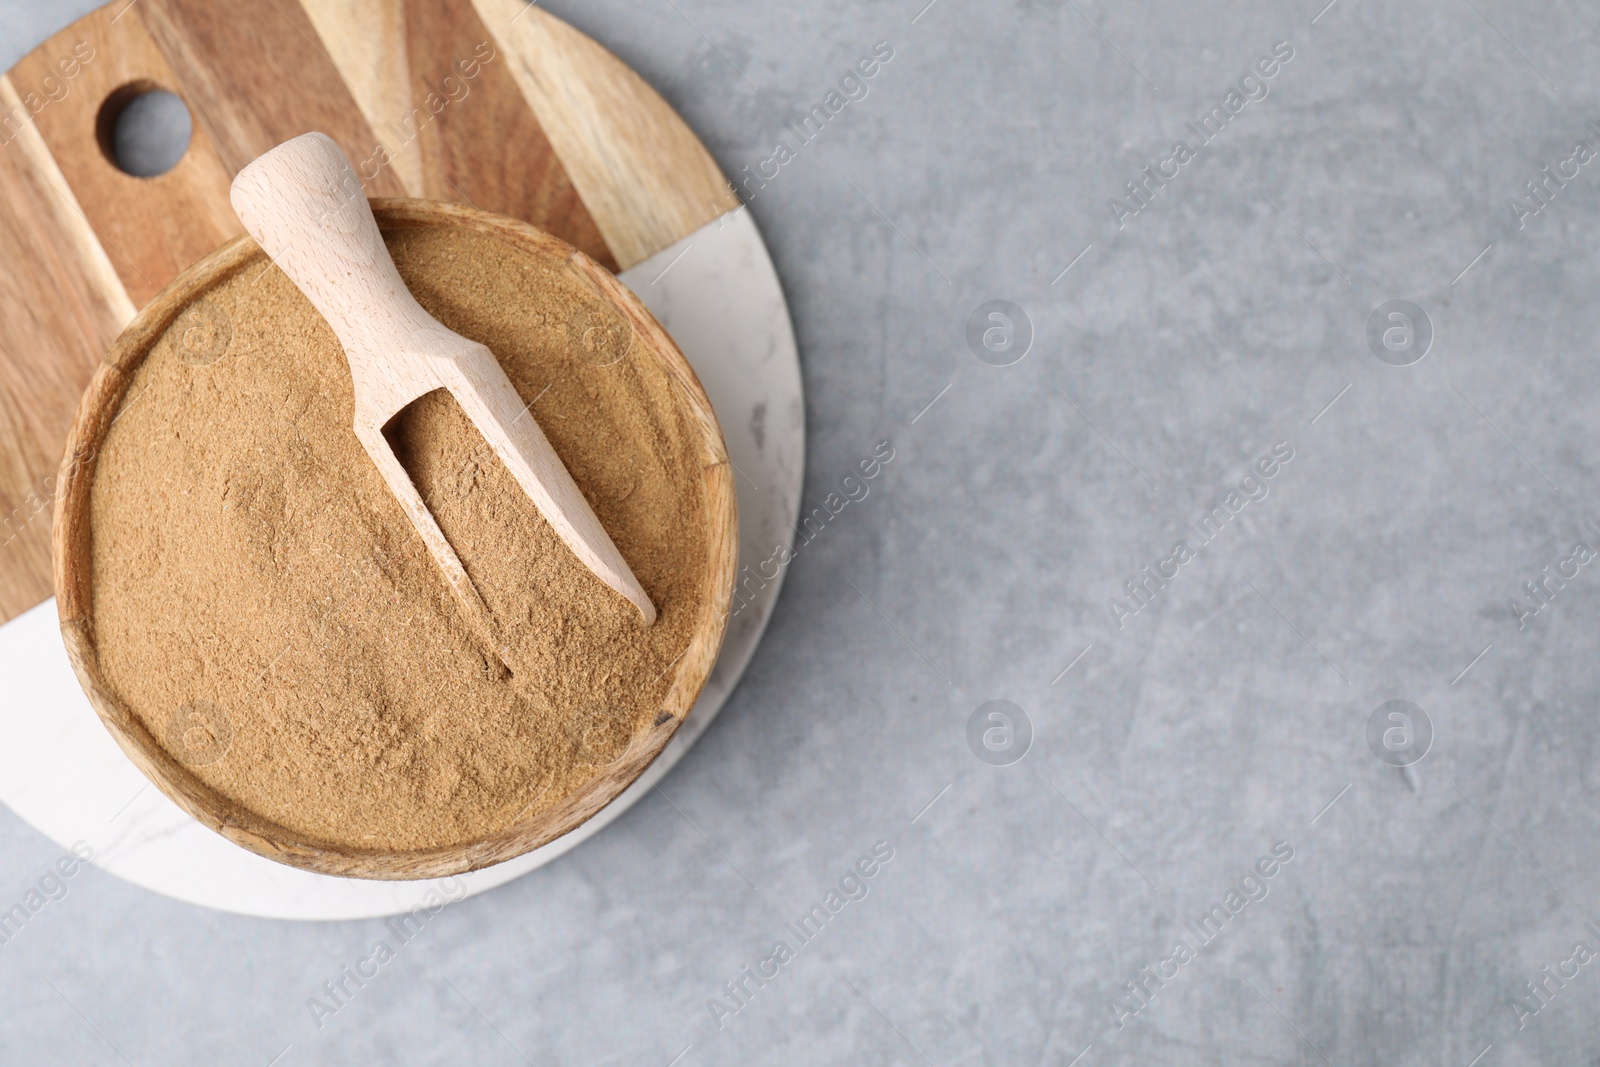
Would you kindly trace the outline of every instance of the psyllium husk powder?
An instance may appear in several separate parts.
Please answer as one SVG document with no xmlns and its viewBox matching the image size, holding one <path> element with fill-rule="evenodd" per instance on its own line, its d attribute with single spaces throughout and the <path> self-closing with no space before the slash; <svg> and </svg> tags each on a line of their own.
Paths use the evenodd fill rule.
<svg viewBox="0 0 1600 1067">
<path fill-rule="evenodd" d="M 695 433 L 681 404 L 681 389 L 655 361 L 630 349 L 626 324 L 575 271 L 475 229 L 427 227 L 385 234 L 403 279 L 425 308 L 448 327 L 490 347 L 660 612 L 654 627 L 584 567 L 556 535 L 447 393 L 418 400 L 390 425 L 389 438 L 502 630 L 510 650 L 505 664 L 472 628 L 437 566 L 353 434 L 350 371 L 333 332 L 280 270 L 258 259 L 209 290 L 172 324 L 135 375 L 99 455 L 91 491 L 93 636 L 104 683 L 174 756 L 230 802 L 329 848 L 420 850 L 475 841 L 556 805 L 624 751 L 634 733 L 650 726 L 703 609 L 707 576 L 705 498 Z"/>
</svg>

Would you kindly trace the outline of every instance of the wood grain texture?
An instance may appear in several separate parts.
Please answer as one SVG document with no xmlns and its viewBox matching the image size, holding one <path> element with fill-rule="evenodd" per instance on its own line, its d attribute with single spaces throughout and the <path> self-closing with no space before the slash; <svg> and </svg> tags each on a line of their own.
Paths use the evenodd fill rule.
<svg viewBox="0 0 1600 1067">
<path fill-rule="evenodd" d="M 205 0 L 119 0 L 64 29 L 14 67 L 0 92 L 35 97 L 78 43 L 94 53 L 37 114 L 0 115 L 0 515 L 1 524 L 49 479 L 62 453 L 66 412 L 122 326 L 189 265 L 241 232 L 228 200 L 228 183 L 245 162 L 278 142 L 313 128 L 332 134 L 356 162 L 388 158 L 362 173 L 369 194 L 401 193 L 473 202 L 557 233 L 612 270 L 633 265 L 738 205 L 704 149 L 673 111 L 629 69 L 593 41 L 520 0 L 252 0 L 222 5 Z M 189 149 L 174 169 L 154 179 L 133 178 L 116 169 L 100 146 L 95 126 L 105 101 L 132 86 L 165 88 L 181 95 L 196 119 Z M 40 519 L 0 551 L 0 624 L 46 598 L 49 586 Z M 468 92 L 434 115 L 427 99 L 482 43 L 495 53 L 467 83 Z"/>
<path fill-rule="evenodd" d="M 560 20 L 519 0 L 472 0 L 494 35 L 522 92 L 539 119 L 622 269 L 629 268 L 741 204 L 707 150 L 665 101 L 612 53 Z"/>
<path fill-rule="evenodd" d="M 106 8 L 84 17 L 29 55 L 12 70 L 11 78 L 16 85 L 38 85 L 55 71 L 55 57 L 70 54 L 76 41 L 87 41 L 95 57 L 83 65 L 64 99 L 43 109 L 34 119 L 38 131 L 136 305 L 143 305 L 184 268 L 241 231 L 224 197 L 231 176 L 202 127 L 195 128 L 188 151 L 172 170 L 156 178 L 138 179 L 119 171 L 100 148 L 95 123 L 103 102 L 125 86 L 143 84 L 175 90 L 180 82 L 140 19 L 140 6 L 117 17 Z"/>
<path fill-rule="evenodd" d="M 55 494 L 60 448 L 83 388 L 103 352 L 134 315 L 132 303 L 35 128 L 25 123 L 0 151 L 0 263 L 11 267 L 0 271 L 0 491 L 0 619 L 10 618 L 48 597 L 49 511 Z M 0 110 L 11 115 L 24 103 L 9 78 L 0 77 Z"/>
<path fill-rule="evenodd" d="M 354 99 L 385 152 L 408 197 L 424 196 L 423 165 L 419 146 L 404 134 L 404 120 L 412 111 L 410 65 L 406 50 L 405 0 L 308 0 L 302 5 L 326 51 L 340 71 Z"/>
<path fill-rule="evenodd" d="M 111 340 L 131 321 L 137 309 L 83 210 L 35 126 L 24 127 L 6 147 L 13 149 L 17 176 L 25 181 L 40 209 L 31 216 L 39 231 L 36 236 L 55 238 L 49 249 L 40 252 L 76 266 L 87 288 L 104 304 L 105 316 L 97 318 L 97 326 L 112 328 Z M 22 102 L 9 76 L 0 76 L 0 108 L 8 112 Z"/>
<path fill-rule="evenodd" d="M 248 236 L 235 240 L 191 268 L 134 319 L 95 374 L 68 437 L 68 454 L 88 459 L 62 464 L 56 513 L 53 561 L 62 634 L 71 663 L 101 720 L 132 762 L 188 814 L 228 839 L 270 859 L 325 874 L 383 879 L 420 879 L 457 874 L 498 863 L 543 845 L 581 824 L 630 785 L 666 746 L 693 706 L 712 669 L 727 625 L 737 554 L 737 518 L 731 470 L 721 432 L 699 380 L 668 335 L 631 292 L 595 262 L 528 225 L 461 205 L 412 200 L 379 200 L 373 206 L 380 227 L 452 226 L 476 228 L 538 255 L 560 257 L 591 280 L 634 329 L 636 358 L 657 359 L 673 382 L 683 410 L 699 439 L 705 494 L 707 571 L 704 604 L 689 646 L 673 667 L 672 683 L 652 725 L 634 736 L 621 757 L 554 809 L 530 816 L 474 843 L 400 853 L 335 849 L 300 837 L 250 811 L 235 806 L 173 757 L 101 679 L 95 640 L 91 577 L 92 531 L 89 497 L 98 449 L 126 400 L 127 388 L 152 347 L 184 307 L 218 281 L 238 271 L 261 269 L 266 257 Z"/>
<path fill-rule="evenodd" d="M 179 91 L 210 136 L 230 179 L 252 160 L 283 141 L 313 130 L 328 134 L 354 159 L 365 159 L 378 144 L 339 71 L 323 47 L 313 24 L 295 0 L 232 0 L 224 5 L 211 0 L 145 0 L 137 9 L 178 78 Z M 368 194 L 376 196 L 404 195 L 406 191 L 392 171 L 383 168 L 368 180 Z"/>
<path fill-rule="evenodd" d="M 616 259 L 513 78 L 506 56 L 467 0 L 365 0 L 353 6 L 333 0 L 305 0 L 310 21 L 329 34 L 329 53 L 355 72 L 350 84 L 390 159 L 384 172 L 393 171 L 413 195 L 465 203 L 531 221 L 613 269 L 619 269 Z M 380 70 L 354 57 L 369 55 L 375 40 L 395 41 L 397 62 Z"/>
<path fill-rule="evenodd" d="M 417 131 L 423 160 L 425 198 L 463 201 L 481 208 L 530 221 L 614 270 L 621 269 L 536 116 L 522 96 L 504 54 L 467 0 L 406 0 L 405 15 L 413 94 L 423 115 L 433 114 Z M 501 149 L 486 155 L 481 146 L 499 140 Z M 465 77 L 462 70 L 476 70 L 475 76 Z"/>
</svg>

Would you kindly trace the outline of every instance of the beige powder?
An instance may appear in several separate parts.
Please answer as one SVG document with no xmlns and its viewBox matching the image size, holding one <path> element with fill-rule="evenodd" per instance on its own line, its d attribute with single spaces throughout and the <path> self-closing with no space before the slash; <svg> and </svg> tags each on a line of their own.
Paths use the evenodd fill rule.
<svg viewBox="0 0 1600 1067">
<path fill-rule="evenodd" d="M 650 726 L 703 609 L 707 576 L 705 500 L 695 436 L 678 388 L 654 361 L 633 354 L 605 363 L 628 347 L 625 323 L 575 271 L 478 231 L 426 227 L 385 234 L 403 278 L 425 308 L 449 327 L 491 348 L 661 613 L 647 630 L 633 607 L 586 570 L 560 541 L 446 393 L 424 396 L 390 426 L 390 439 L 509 641 L 510 671 L 471 629 L 437 567 L 354 437 L 349 372 L 333 332 L 279 270 L 256 263 L 224 280 L 173 324 L 138 371 L 99 457 L 91 493 L 93 634 L 105 683 L 171 753 L 230 801 L 317 843 L 344 849 L 412 850 L 467 843 L 555 805 L 624 751 L 632 734 Z"/>
</svg>

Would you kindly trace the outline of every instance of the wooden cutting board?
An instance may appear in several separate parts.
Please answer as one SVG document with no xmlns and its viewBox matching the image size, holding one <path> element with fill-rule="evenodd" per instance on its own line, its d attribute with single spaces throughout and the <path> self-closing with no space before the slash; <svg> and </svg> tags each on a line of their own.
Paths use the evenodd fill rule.
<svg viewBox="0 0 1600 1067">
<path fill-rule="evenodd" d="M 125 324 L 183 268 L 243 230 L 227 202 L 230 180 L 249 160 L 292 136 L 318 129 L 334 137 L 361 171 L 368 194 L 461 201 L 528 221 L 576 246 L 613 270 L 625 270 L 739 205 L 706 149 L 670 107 L 621 61 L 569 25 L 521 0 L 118 0 L 59 32 L 0 78 L 0 624 L 50 597 L 50 528 L 57 472 L 68 427 L 93 370 Z M 170 172 L 148 180 L 123 174 L 102 149 L 97 124 L 127 95 L 158 87 L 182 96 L 195 122 L 189 149 Z"/>
</svg>

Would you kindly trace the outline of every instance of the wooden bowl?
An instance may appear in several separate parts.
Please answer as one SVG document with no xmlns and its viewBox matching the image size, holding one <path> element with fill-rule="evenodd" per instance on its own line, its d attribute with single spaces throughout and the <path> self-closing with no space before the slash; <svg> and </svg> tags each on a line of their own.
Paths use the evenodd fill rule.
<svg viewBox="0 0 1600 1067">
<path fill-rule="evenodd" d="M 420 227 L 466 227 L 502 240 L 529 254 L 579 271 L 633 330 L 633 357 L 657 362 L 677 388 L 703 473 L 706 569 L 702 603 L 688 647 L 672 666 L 669 687 L 652 724 L 633 733 L 621 755 L 551 808 L 531 814 L 482 839 L 433 848 L 404 851 L 357 850 L 311 839 L 228 799 L 171 754 L 138 716 L 121 702 L 100 672 L 91 577 L 93 537 L 90 496 L 101 448 L 136 372 L 172 323 L 212 287 L 239 272 L 263 270 L 269 261 L 251 238 L 242 235 L 184 271 L 135 317 L 96 372 L 76 415 L 61 468 L 54 529 L 53 564 L 58 613 L 67 653 L 89 700 L 118 744 L 139 769 L 188 814 L 233 842 L 278 862 L 324 874 L 379 879 L 418 879 L 450 876 L 502 862 L 545 844 L 582 824 L 630 785 L 660 753 L 693 707 L 717 656 L 725 630 L 735 574 L 738 541 L 734 489 L 722 434 L 702 387 L 679 349 L 638 299 L 608 272 L 563 242 L 525 223 L 462 205 L 407 199 L 373 200 L 375 217 L 383 231 Z"/>
</svg>

